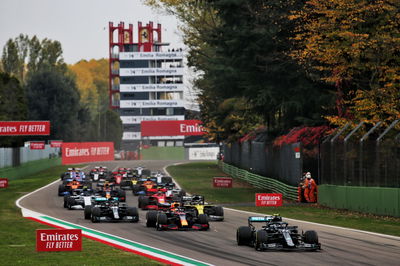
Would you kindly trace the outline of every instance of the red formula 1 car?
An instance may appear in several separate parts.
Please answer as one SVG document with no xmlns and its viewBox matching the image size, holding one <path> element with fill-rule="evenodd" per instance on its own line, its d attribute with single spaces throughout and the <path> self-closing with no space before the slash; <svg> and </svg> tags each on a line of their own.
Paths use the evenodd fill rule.
<svg viewBox="0 0 400 266">
<path fill-rule="evenodd" d="M 173 197 L 171 196 L 167 196 L 167 194 L 161 191 L 158 191 L 158 192 L 150 196 L 139 196 L 138 201 L 138 207 L 142 209 L 143 210 L 165 210 L 170 208 L 173 201 Z"/>
<path fill-rule="evenodd" d="M 183 207 L 178 207 L 176 203 L 173 207 L 165 211 L 156 211 L 152 210 L 147 213 L 146 218 L 147 219 L 146 224 L 147 227 L 154 227 L 158 230 L 200 230 L 204 231 L 209 229 L 209 224 L 207 215 L 203 214 L 196 216 L 196 213 Z"/>
</svg>

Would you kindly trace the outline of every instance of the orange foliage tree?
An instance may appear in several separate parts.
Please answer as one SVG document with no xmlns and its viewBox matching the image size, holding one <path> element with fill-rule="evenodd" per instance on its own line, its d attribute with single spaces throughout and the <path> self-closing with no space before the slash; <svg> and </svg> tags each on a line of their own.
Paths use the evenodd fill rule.
<svg viewBox="0 0 400 266">
<path fill-rule="evenodd" d="M 308 70 L 309 74 L 337 87 L 337 115 L 326 117 L 332 124 L 340 125 L 350 120 L 365 121 L 375 123 L 382 120 L 386 125 L 395 119 L 400 118 L 400 71 L 400 0 L 331 0 L 327 1 L 309 0 L 301 11 L 293 13 L 289 18 L 298 22 L 294 38 L 296 48 L 292 50 L 291 56 L 295 58 Z"/>
<path fill-rule="evenodd" d="M 88 107 L 92 118 L 96 117 L 99 113 L 103 113 L 107 107 L 108 97 L 108 59 L 98 59 L 100 60 L 91 59 L 90 61 L 82 60 L 73 65 L 69 65 L 69 69 L 75 74 L 78 88 L 81 96 L 81 103 Z"/>
</svg>

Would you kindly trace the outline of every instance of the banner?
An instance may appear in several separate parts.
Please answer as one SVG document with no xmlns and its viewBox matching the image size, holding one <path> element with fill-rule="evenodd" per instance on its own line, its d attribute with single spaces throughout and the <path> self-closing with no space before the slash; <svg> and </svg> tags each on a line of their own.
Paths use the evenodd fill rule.
<svg viewBox="0 0 400 266">
<path fill-rule="evenodd" d="M 4 136 L 27 135 L 50 135 L 50 121 L 0 121 L 0 136 Z"/>
<path fill-rule="evenodd" d="M 282 206 L 283 201 L 282 194 L 278 193 L 256 193 L 255 196 L 255 200 L 256 206 Z"/>
<path fill-rule="evenodd" d="M 51 140 L 50 143 L 50 147 L 55 148 L 61 148 L 63 143 L 63 141 L 59 140 Z"/>
<path fill-rule="evenodd" d="M 204 128 L 201 126 L 202 122 L 198 120 L 183 120 L 179 121 L 141 121 L 141 137 L 154 136 L 182 136 L 197 135 L 201 135 L 205 134 Z"/>
<path fill-rule="evenodd" d="M 62 145 L 62 165 L 69 164 L 73 164 L 86 162 L 109 161 L 114 161 L 114 142 L 92 142 L 72 143 L 64 142 Z"/>
<path fill-rule="evenodd" d="M 0 178 L 0 188 L 7 188 L 8 186 L 8 179 L 6 178 Z"/>
<path fill-rule="evenodd" d="M 36 249 L 38 252 L 49 251 L 82 251 L 82 233 L 81 229 L 37 229 L 36 232 Z"/>
<path fill-rule="evenodd" d="M 219 187 L 228 188 L 232 188 L 232 183 L 233 185 L 232 178 L 228 177 L 213 177 L 213 187 Z"/>
<path fill-rule="evenodd" d="M 218 147 L 192 147 L 188 149 L 188 159 L 191 160 L 217 160 L 217 156 L 220 151 L 220 148 Z"/>
<path fill-rule="evenodd" d="M 31 141 L 29 145 L 31 150 L 40 150 L 45 149 L 45 141 Z"/>
</svg>

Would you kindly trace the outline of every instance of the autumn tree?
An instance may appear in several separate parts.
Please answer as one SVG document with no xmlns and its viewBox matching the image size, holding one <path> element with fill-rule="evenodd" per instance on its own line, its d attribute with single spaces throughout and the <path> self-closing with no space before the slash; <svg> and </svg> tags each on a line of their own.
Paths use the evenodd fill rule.
<svg viewBox="0 0 400 266">
<path fill-rule="evenodd" d="M 266 124 L 271 132 L 284 131 L 294 126 L 305 124 L 311 125 L 324 123 L 322 116 L 324 112 L 322 106 L 329 105 L 331 98 L 329 90 L 305 75 L 303 70 L 288 54 L 291 48 L 289 40 L 294 23 L 286 18 L 290 13 L 301 8 L 302 4 L 295 1 L 248 1 L 244 0 L 180 1 L 158 0 L 160 1 L 147 1 L 153 6 L 164 9 L 175 15 L 182 21 L 185 44 L 189 47 L 188 61 L 198 74 L 194 84 L 199 91 L 199 99 L 203 122 L 210 133 L 215 136 L 223 136 L 222 139 L 232 141 L 239 138 L 243 132 L 256 127 L 261 123 Z M 223 107 L 230 102 L 236 102 L 237 98 L 239 104 L 232 105 L 234 115 L 229 115 Z M 249 116 L 255 119 L 242 119 Z"/>
<path fill-rule="evenodd" d="M 400 83 L 400 61 L 399 57 L 400 45 L 400 12 L 400 2 L 395 0 L 370 1 L 366 0 L 337 0 L 327 1 L 309 0 L 301 11 L 295 12 L 290 16 L 291 20 L 297 21 L 298 25 L 294 39 L 297 43 L 297 49 L 293 49 L 291 55 L 299 61 L 310 74 L 336 87 L 337 95 L 337 115 L 327 117 L 333 123 L 339 125 L 351 120 L 372 122 L 383 121 L 387 124 L 399 117 L 400 103 Z"/>
</svg>

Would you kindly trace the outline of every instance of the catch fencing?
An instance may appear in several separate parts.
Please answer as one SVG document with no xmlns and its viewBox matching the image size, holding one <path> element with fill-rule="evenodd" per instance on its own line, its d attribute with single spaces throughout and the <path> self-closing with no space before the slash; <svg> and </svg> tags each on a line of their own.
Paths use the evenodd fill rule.
<svg viewBox="0 0 400 266">
<path fill-rule="evenodd" d="M 255 142 L 247 141 L 240 143 L 235 143 L 223 146 L 224 162 L 258 175 L 272 178 L 293 186 L 297 186 L 302 175 L 303 171 L 303 157 L 301 154 L 301 143 L 285 144 L 276 147 L 272 144 L 261 142 Z"/>
<path fill-rule="evenodd" d="M 0 148 L 0 168 L 12 167 L 16 167 L 22 164 L 29 162 L 43 159 L 47 159 L 59 157 L 60 148 L 53 148 L 49 145 L 45 145 L 45 149 L 41 150 L 32 150 L 28 147 L 8 148 Z"/>
<path fill-rule="evenodd" d="M 321 144 L 320 154 L 321 158 L 321 178 L 320 183 L 324 184 L 346 186 L 381 187 L 388 187 L 400 188 L 400 142 L 398 138 L 390 138 L 383 140 L 370 139 L 366 140 L 358 138 L 346 141 L 342 139 L 331 141 L 327 141 Z"/>
</svg>

